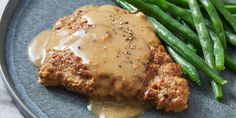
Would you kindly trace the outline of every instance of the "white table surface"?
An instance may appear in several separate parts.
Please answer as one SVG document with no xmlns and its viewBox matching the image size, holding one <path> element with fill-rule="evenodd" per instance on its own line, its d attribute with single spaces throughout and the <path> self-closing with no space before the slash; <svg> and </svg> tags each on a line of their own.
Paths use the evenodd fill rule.
<svg viewBox="0 0 236 118">
<path fill-rule="evenodd" d="M 0 118 L 23 118 L 22 114 L 20 113 L 12 101 L 11 97 L 9 95 L 4 85 L 1 76 L 0 78 Z M 8 1 L 9 0 L 0 0 L 0 19 L 1 19 L 3 11 L 4 10 L 6 5 Z"/>
</svg>

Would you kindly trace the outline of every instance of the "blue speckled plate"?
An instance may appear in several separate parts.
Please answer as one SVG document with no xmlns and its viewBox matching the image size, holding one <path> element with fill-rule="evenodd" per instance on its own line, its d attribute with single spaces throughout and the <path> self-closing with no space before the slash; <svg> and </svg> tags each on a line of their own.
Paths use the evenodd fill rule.
<svg viewBox="0 0 236 118">
<path fill-rule="evenodd" d="M 92 4 L 114 4 L 114 1 L 110 0 L 10 0 L 0 25 L 0 33 L 1 31 L 0 40 L 0 62 L 1 66 L 0 71 L 4 81 L 17 106 L 26 117 L 39 117 L 43 118 L 50 117 L 86 117 L 84 118 L 95 117 L 86 108 L 88 101 L 84 96 L 72 93 L 59 88 L 47 88 L 37 83 L 37 70 L 29 61 L 27 53 L 27 48 L 29 43 L 33 37 L 43 30 L 51 28 L 51 27 L 56 20 L 61 17 L 72 13 L 77 8 L 83 5 Z M 209 80 L 207 77 L 202 76 L 203 85 L 200 87 L 193 86 L 190 82 L 191 93 L 188 110 L 180 113 L 166 113 L 152 109 L 141 116 L 143 118 L 161 117 L 166 118 L 174 117 L 189 118 L 207 118 L 205 117 L 213 118 L 226 117 L 231 118 L 236 117 L 236 74 L 227 70 L 221 73 L 224 78 L 229 81 L 228 85 L 224 86 L 224 90 L 225 96 L 223 101 L 219 102 L 214 99 Z M 236 48 L 230 50 L 235 56 Z"/>
</svg>

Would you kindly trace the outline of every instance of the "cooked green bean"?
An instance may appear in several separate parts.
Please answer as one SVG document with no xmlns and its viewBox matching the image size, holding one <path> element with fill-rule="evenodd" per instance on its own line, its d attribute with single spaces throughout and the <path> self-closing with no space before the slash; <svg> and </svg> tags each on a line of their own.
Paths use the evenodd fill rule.
<svg viewBox="0 0 236 118">
<path fill-rule="evenodd" d="M 232 57 L 228 55 L 225 55 L 225 65 L 229 68 L 235 72 L 236 72 L 236 59 L 235 59 Z"/>
<path fill-rule="evenodd" d="M 235 46 L 236 46 L 236 35 L 230 32 L 226 32 L 227 42 L 232 45 Z"/>
<path fill-rule="evenodd" d="M 218 75 L 217 71 L 216 71 L 206 64 L 204 60 L 196 54 L 185 44 L 176 37 L 167 29 L 160 23 L 153 18 L 152 17 L 148 17 L 148 19 L 153 25 L 158 35 L 161 39 L 164 42 L 172 48 L 179 54 L 182 56 L 196 67 L 201 70 L 208 76 L 219 84 L 222 85 L 227 84 L 227 81 L 223 79 L 223 78 Z"/>
<path fill-rule="evenodd" d="M 221 100 L 223 97 L 223 93 L 221 85 L 218 85 L 215 81 L 211 81 L 211 83 L 214 95 L 217 100 Z"/>
<path fill-rule="evenodd" d="M 196 68 L 190 63 L 183 58 L 170 47 L 168 45 L 166 48 L 167 50 L 174 60 L 174 61 L 182 66 L 182 70 L 184 74 L 188 76 L 190 80 L 194 82 L 198 85 L 201 85 L 201 83 L 199 75 Z"/>
<path fill-rule="evenodd" d="M 185 44 L 191 49 L 192 49 L 193 52 L 197 53 L 197 49 L 190 43 Z"/>
<path fill-rule="evenodd" d="M 189 0 L 189 5 L 192 15 L 196 29 L 198 33 L 199 39 L 202 49 L 204 57 L 206 62 L 211 68 L 215 69 L 215 65 L 213 51 L 212 41 L 211 40 L 207 29 L 205 25 L 203 17 L 201 13 L 200 9 L 196 0 Z"/>
<path fill-rule="evenodd" d="M 230 24 L 234 31 L 235 33 L 236 31 L 236 20 L 233 16 L 224 6 L 222 1 L 220 0 L 211 0 L 212 2 L 218 10 L 224 17 L 229 24 Z"/>
<path fill-rule="evenodd" d="M 189 6 L 187 0 L 167 0 L 167 1 L 175 4 L 181 7 L 185 8 L 189 8 Z"/>
<path fill-rule="evenodd" d="M 225 49 L 227 45 L 226 40 L 224 28 L 222 23 L 221 19 L 218 14 L 217 11 L 214 6 L 210 0 L 199 0 L 207 12 L 209 17 L 210 17 L 212 24 L 212 25 L 214 28 L 215 33 L 218 35 L 221 40 L 224 47 Z"/>
<path fill-rule="evenodd" d="M 128 3 L 123 0 L 116 0 L 116 3 L 123 8 L 131 12 L 132 13 L 137 13 L 138 11 L 138 9 L 132 5 Z"/>
<path fill-rule="evenodd" d="M 182 24 L 190 28 L 191 26 L 184 20 L 180 17 L 174 17 L 173 15 L 174 18 Z"/>
<path fill-rule="evenodd" d="M 232 5 L 225 5 L 225 8 L 233 14 L 235 14 L 236 12 L 236 4 Z"/>
<path fill-rule="evenodd" d="M 157 6 L 147 3 L 142 0 L 124 0 L 127 2 L 133 5 L 139 9 L 140 10 L 151 16 L 155 17 L 157 19 L 163 24 L 170 29 L 178 31 L 178 33 L 186 39 L 187 39 L 192 43 L 197 46 L 198 37 L 197 34 L 188 27 L 180 23 L 172 17 L 166 13 Z"/>
<path fill-rule="evenodd" d="M 232 14 L 236 14 L 236 2 L 232 3 L 233 2 L 224 2 L 224 7 L 232 13 Z M 189 9 L 187 8 L 189 8 L 187 0 L 167 0 L 167 1 L 175 4 L 181 7 Z"/>
<path fill-rule="evenodd" d="M 191 12 L 189 10 L 183 9 L 165 0 L 144 0 L 144 1 L 154 4 L 158 6 L 165 11 L 168 11 L 169 13 L 170 9 L 172 13 L 179 14 L 177 15 L 183 19 L 185 19 L 186 22 L 190 24 L 193 24 L 193 20 L 192 17 L 187 16 L 186 14 L 191 14 Z"/>
<path fill-rule="evenodd" d="M 224 70 L 225 67 L 224 66 L 225 61 L 224 58 L 225 58 L 224 49 L 220 39 L 219 38 L 214 32 L 210 31 L 209 31 L 211 38 L 213 42 L 214 51 L 215 59 L 215 64 L 216 70 Z"/>
<path fill-rule="evenodd" d="M 224 1 L 224 3 L 223 1 L 224 5 L 236 5 L 236 2 Z"/>
<path fill-rule="evenodd" d="M 235 46 L 236 46 L 236 34 L 232 33 L 233 32 L 234 32 L 231 27 L 230 27 L 228 23 L 227 24 L 225 20 L 222 20 L 222 21 L 224 25 L 224 28 L 228 31 L 225 32 L 227 41 L 227 43 L 232 45 Z"/>
<path fill-rule="evenodd" d="M 171 2 L 182 4 L 188 8 L 188 0 L 166 0 L 169 1 L 173 1 Z M 226 5 L 236 5 L 236 2 L 230 2 L 224 1 L 223 4 Z"/>
</svg>

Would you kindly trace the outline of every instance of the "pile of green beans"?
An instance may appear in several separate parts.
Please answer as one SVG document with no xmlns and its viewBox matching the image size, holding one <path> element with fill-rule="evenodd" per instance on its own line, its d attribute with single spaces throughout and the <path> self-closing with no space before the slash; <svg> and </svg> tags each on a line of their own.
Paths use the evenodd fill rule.
<svg viewBox="0 0 236 118">
<path fill-rule="evenodd" d="M 222 85 L 227 84 L 227 81 L 222 78 L 217 72 L 225 69 L 225 66 L 231 70 L 236 72 L 236 59 L 229 55 L 224 52 L 227 51 L 227 44 L 231 44 L 232 46 L 236 46 L 236 20 L 231 13 L 236 13 L 236 3 L 224 3 L 220 0 L 116 0 L 116 3 L 122 7 L 132 12 L 142 11 L 146 14 L 148 19 L 152 24 L 157 34 L 164 43 L 166 48 L 168 52 L 172 57 L 175 62 L 182 65 L 182 70 L 185 75 L 189 77 L 189 79 L 198 85 L 202 85 L 200 79 L 197 69 L 198 69 L 205 73 L 208 77 L 212 79 L 211 83 L 214 95 L 217 100 L 223 99 Z M 226 19 L 224 20 L 220 19 L 220 15 Z M 184 42 L 178 38 L 184 39 Z M 203 59 L 200 55 L 203 54 Z M 176 20 L 177 18 L 182 20 Z M 180 34 L 176 36 L 174 34 Z M 203 10 L 207 13 L 202 12 Z"/>
<path fill-rule="evenodd" d="M 177 17 L 180 17 L 184 20 L 190 25 L 193 27 L 194 27 L 194 25 L 193 18 L 192 18 L 190 10 L 182 8 L 171 3 L 165 0 L 144 0 L 146 1 L 154 4 L 157 5 L 167 12 L 168 12 Z M 227 31 L 228 29 L 228 25 L 223 25 L 226 27 L 227 27 L 225 32 L 226 38 L 227 36 L 226 40 L 227 40 L 229 44 L 236 46 L 236 36 L 235 34 L 230 32 L 231 31 Z M 207 26 L 210 30 L 214 30 L 214 29 L 211 23 L 208 19 L 205 18 L 204 20 Z M 225 42 L 221 37 L 220 39 L 222 40 L 223 44 L 225 44 Z M 182 17 L 183 16 L 189 16 L 187 17 Z M 163 7 L 164 6 L 166 7 Z"/>
</svg>

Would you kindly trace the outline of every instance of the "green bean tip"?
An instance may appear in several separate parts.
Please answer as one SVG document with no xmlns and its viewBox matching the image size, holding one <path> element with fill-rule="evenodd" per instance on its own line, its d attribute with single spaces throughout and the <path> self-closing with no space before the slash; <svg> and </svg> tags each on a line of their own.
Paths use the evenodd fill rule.
<svg viewBox="0 0 236 118">
<path fill-rule="evenodd" d="M 196 82 L 198 86 L 201 86 L 202 84 L 200 80 L 197 80 Z"/>
<path fill-rule="evenodd" d="M 221 85 L 225 85 L 229 82 L 227 80 L 223 80 L 221 84 Z"/>
</svg>

